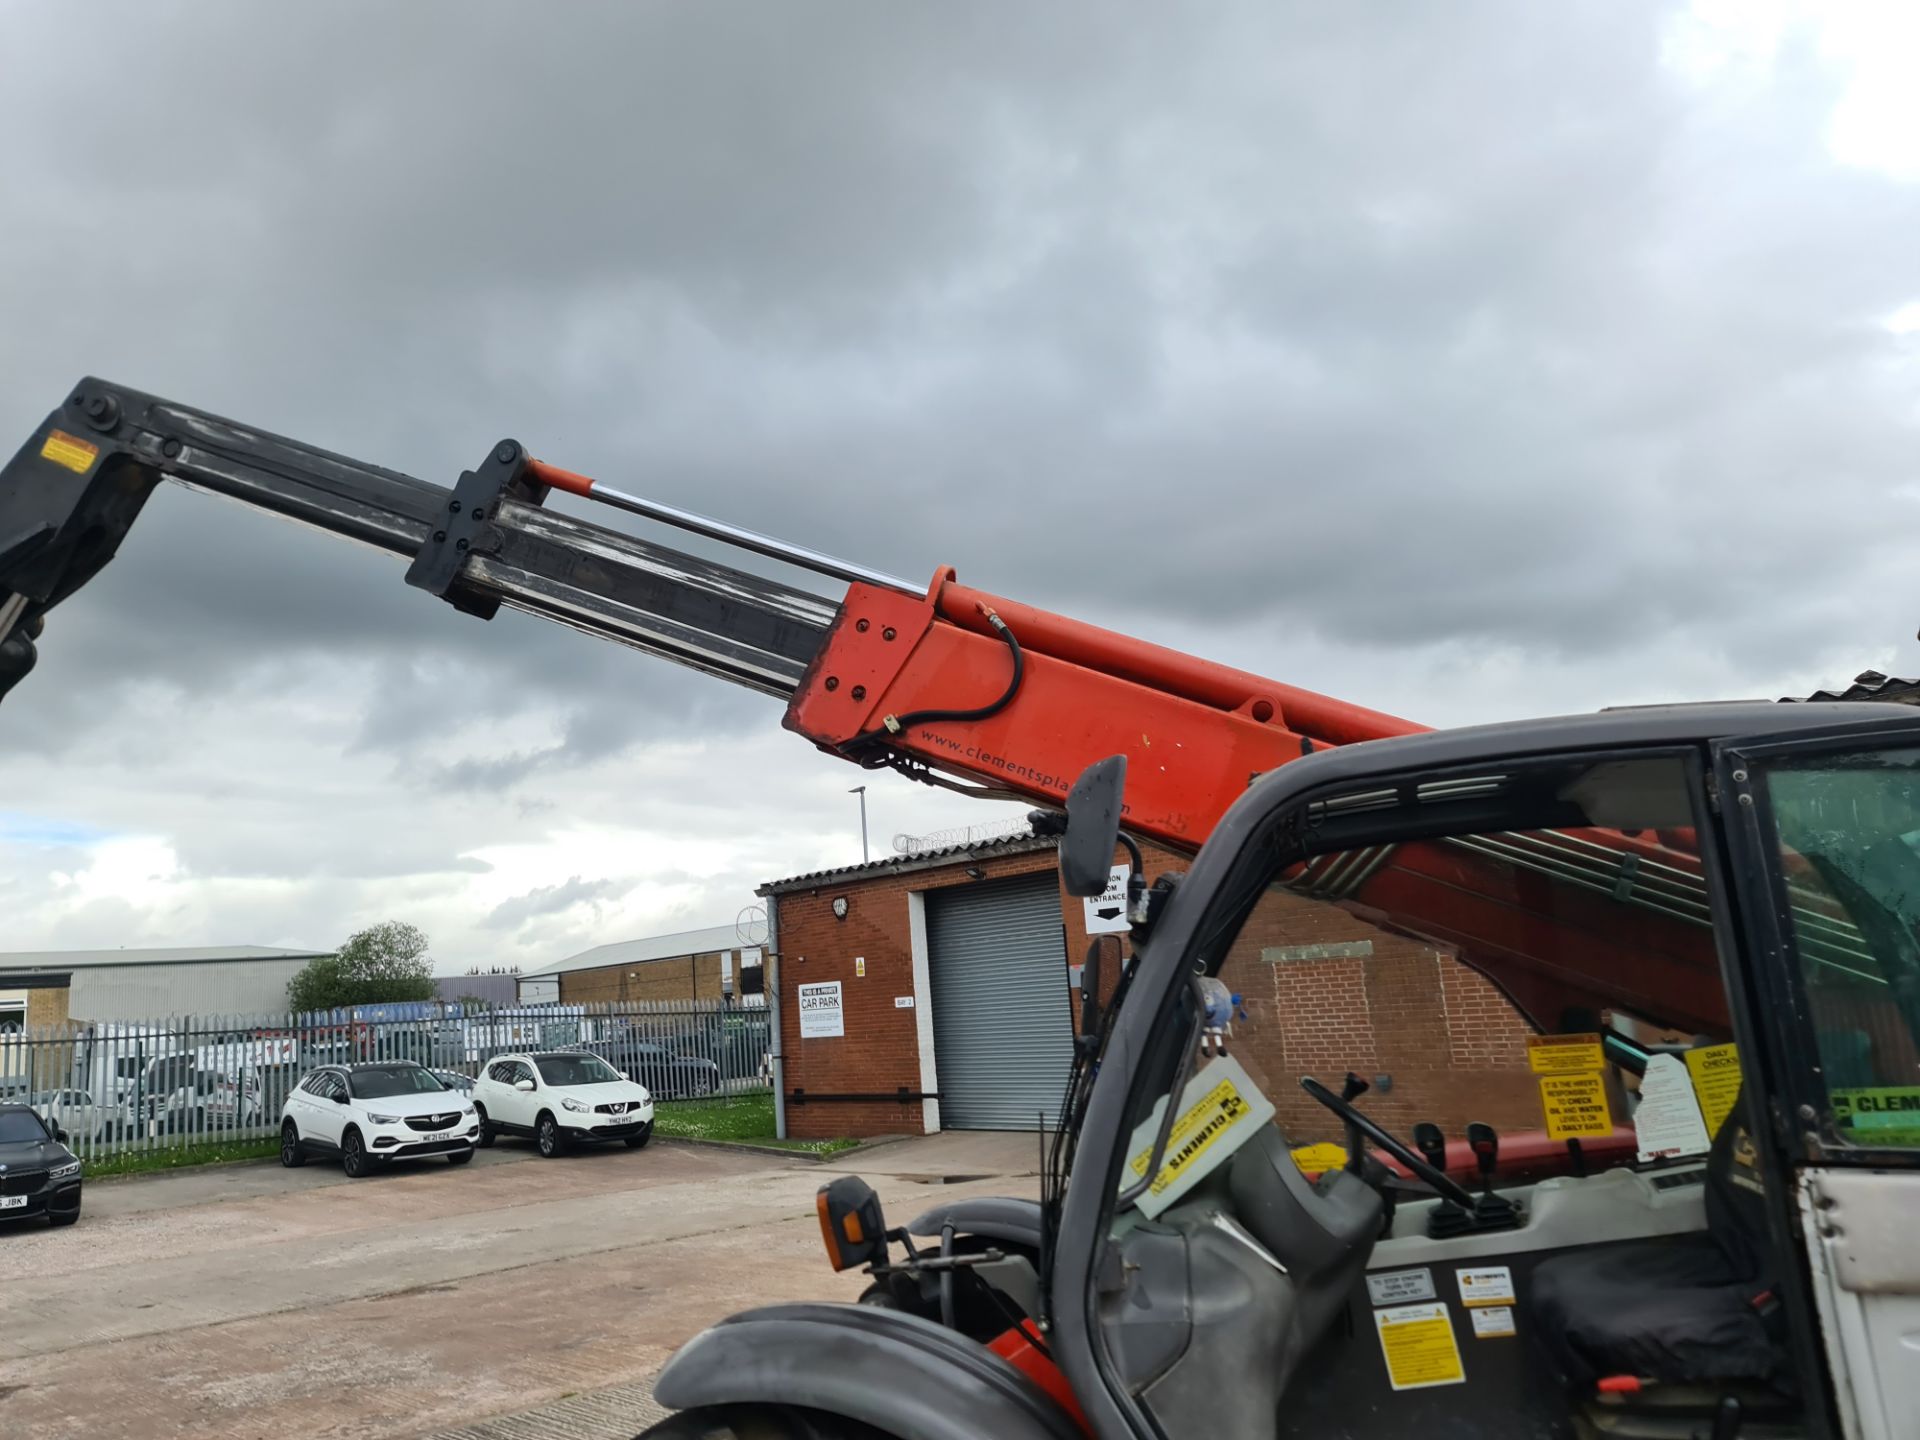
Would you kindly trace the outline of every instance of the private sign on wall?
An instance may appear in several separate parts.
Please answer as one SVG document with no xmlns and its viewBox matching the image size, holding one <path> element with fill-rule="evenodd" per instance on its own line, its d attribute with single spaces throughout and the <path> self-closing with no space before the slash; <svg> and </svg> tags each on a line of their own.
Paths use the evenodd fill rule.
<svg viewBox="0 0 1920 1440">
<path fill-rule="evenodd" d="M 844 1036 L 844 1016 L 841 981 L 803 983 L 796 988 L 800 1038 L 833 1038 Z"/>
</svg>

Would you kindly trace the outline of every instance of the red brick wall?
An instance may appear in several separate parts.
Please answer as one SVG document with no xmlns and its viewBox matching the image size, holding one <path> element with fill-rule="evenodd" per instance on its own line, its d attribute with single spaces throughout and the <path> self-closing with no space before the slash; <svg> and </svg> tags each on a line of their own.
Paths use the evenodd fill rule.
<svg viewBox="0 0 1920 1440">
<path fill-rule="evenodd" d="M 1257 907 L 1222 970 L 1222 978 L 1243 997 L 1249 1019 L 1236 1024 L 1232 1047 L 1279 1107 L 1281 1125 L 1298 1141 L 1339 1138 L 1333 1117 L 1299 1090 L 1298 1078 L 1309 1073 L 1336 1088 L 1349 1068 L 1371 1079 L 1390 1075 L 1391 1088 L 1368 1095 L 1364 1108 L 1403 1135 L 1419 1120 L 1433 1120 L 1457 1136 L 1469 1120 L 1485 1120 L 1503 1129 L 1537 1129 L 1542 1121 L 1524 1053 L 1525 1023 L 1488 982 L 1438 949 L 1379 930 L 1336 906 L 1272 891 Z M 991 880 L 1055 868 L 1051 851 L 983 858 L 910 874 L 858 877 L 776 897 L 782 998 L 804 982 L 841 980 L 846 1036 L 800 1041 L 795 1005 L 781 1006 L 787 1089 L 821 1093 L 919 1090 L 918 1009 L 895 1009 L 894 997 L 913 993 L 908 893 L 976 882 L 964 873 L 971 862 Z M 920 1132 L 924 1125 L 919 1103 L 790 1104 L 789 1132 L 800 1137 Z M 1081 905 L 1062 895 L 1069 954 L 1077 964 L 1086 949 Z M 1149 847 L 1145 859 L 1149 879 L 1186 861 Z M 1299 958 L 1301 947 L 1332 946 L 1368 953 Z M 846 920 L 835 920 L 830 903 L 838 895 L 850 901 Z M 856 955 L 866 959 L 866 977 L 854 975 Z M 1107 988 L 1117 976 L 1111 964 L 1104 967 Z"/>
</svg>

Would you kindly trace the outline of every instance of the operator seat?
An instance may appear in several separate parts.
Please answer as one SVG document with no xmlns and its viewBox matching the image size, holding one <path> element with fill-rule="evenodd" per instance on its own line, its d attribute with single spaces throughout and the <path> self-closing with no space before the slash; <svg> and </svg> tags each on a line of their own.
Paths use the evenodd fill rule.
<svg viewBox="0 0 1920 1440">
<path fill-rule="evenodd" d="M 1654 1240 L 1591 1247 L 1543 1261 L 1532 1277 L 1534 1330 L 1568 1385 L 1589 1392 L 1602 1376 L 1627 1375 L 1669 1383 L 1692 1384 L 1768 1380 L 1775 1375 L 1780 1358 L 1764 1314 L 1774 1308 L 1761 1174 L 1740 1095 L 1710 1148 L 1705 1180 L 1706 1232 Z"/>
</svg>

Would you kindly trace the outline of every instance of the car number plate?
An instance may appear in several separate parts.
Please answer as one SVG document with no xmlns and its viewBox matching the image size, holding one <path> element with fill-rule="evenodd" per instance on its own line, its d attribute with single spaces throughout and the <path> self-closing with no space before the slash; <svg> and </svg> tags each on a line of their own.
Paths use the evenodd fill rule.
<svg viewBox="0 0 1920 1440">
<path fill-rule="evenodd" d="M 7 1196 L 0 1198 L 0 1210 L 23 1208 L 27 1205 L 28 1196 Z"/>
<path fill-rule="evenodd" d="M 453 1131 L 431 1133 L 422 1137 L 423 1143 L 435 1143 L 445 1141 L 453 1138 Z"/>
</svg>

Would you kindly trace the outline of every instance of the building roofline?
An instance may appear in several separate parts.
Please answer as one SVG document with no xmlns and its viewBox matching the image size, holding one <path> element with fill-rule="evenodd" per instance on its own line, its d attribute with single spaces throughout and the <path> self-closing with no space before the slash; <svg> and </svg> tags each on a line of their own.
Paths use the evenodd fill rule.
<svg viewBox="0 0 1920 1440">
<path fill-rule="evenodd" d="M 909 874 L 946 867 L 960 860 L 996 858 L 1042 852 L 1055 848 L 1057 841 L 1050 837 L 1015 836 L 955 845 L 916 854 L 890 857 L 861 864 L 834 868 L 766 882 L 755 889 L 756 896 L 767 897 L 889 875 Z"/>
<path fill-rule="evenodd" d="M 563 974 L 618 965 L 639 965 L 717 953 L 741 948 L 736 926 L 720 925 L 603 943 L 557 961 L 520 972 L 515 978 L 519 980 L 554 977 Z M 623 956 L 612 952 L 665 946 L 651 953 Z M 674 948 L 682 941 L 688 942 L 684 948 Z"/>
<path fill-rule="evenodd" d="M 13 965 L 22 968 L 92 969 L 113 967 L 140 968 L 192 964 L 241 964 L 288 961 L 306 962 L 337 953 L 333 951 L 292 950 L 263 947 L 210 947 L 197 951 L 189 947 L 157 947 L 146 949 L 0 952 L 0 969 Z"/>
<path fill-rule="evenodd" d="M 28 989 L 56 989 L 71 988 L 71 972 L 39 970 L 20 970 L 16 971 L 0 970 L 0 988 Z"/>
</svg>

